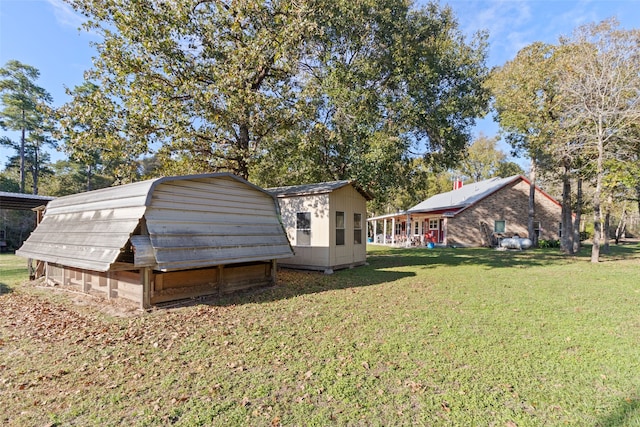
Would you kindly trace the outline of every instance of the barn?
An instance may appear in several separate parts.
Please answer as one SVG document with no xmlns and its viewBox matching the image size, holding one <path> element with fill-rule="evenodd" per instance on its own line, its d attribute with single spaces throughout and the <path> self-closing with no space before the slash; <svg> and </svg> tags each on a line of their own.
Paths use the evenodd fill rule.
<svg viewBox="0 0 640 427">
<path fill-rule="evenodd" d="M 366 202 L 372 199 L 372 195 L 353 181 L 342 180 L 336 181 L 266 189 L 278 199 L 282 216 L 282 220 L 290 242 L 294 249 L 295 256 L 279 261 L 279 265 L 286 267 L 323 271 L 328 274 L 337 269 L 353 267 L 366 264 Z"/>
<path fill-rule="evenodd" d="M 145 308 L 163 302 L 211 294 L 221 294 L 274 283 L 276 279 L 276 260 L 291 257 L 292 251 L 279 218 L 278 204 L 270 193 L 234 175 L 227 173 L 208 174 L 160 178 L 57 198 L 49 203 L 40 224 L 18 251 L 16 255 L 40 261 L 47 283 L 75 287 L 84 292 L 100 294 L 108 298 L 123 298 L 134 302 Z"/>
</svg>

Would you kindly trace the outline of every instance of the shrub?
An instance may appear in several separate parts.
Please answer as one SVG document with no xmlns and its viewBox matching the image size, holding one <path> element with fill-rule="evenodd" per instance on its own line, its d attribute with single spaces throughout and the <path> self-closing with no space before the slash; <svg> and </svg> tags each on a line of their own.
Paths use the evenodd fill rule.
<svg viewBox="0 0 640 427">
<path fill-rule="evenodd" d="M 560 246 L 560 241 L 551 239 L 547 240 L 545 239 L 541 239 L 543 240 L 539 240 L 538 245 L 541 248 L 559 248 Z"/>
</svg>

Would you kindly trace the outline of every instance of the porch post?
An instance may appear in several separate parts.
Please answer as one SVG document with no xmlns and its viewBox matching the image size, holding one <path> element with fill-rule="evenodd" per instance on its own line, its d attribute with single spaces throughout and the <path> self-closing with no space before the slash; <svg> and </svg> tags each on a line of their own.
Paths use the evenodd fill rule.
<svg viewBox="0 0 640 427">
<path fill-rule="evenodd" d="M 395 221 L 395 217 L 393 217 L 392 220 L 392 227 L 391 240 L 391 244 L 394 245 L 395 245 L 395 232 L 396 228 Z"/>
<path fill-rule="evenodd" d="M 406 239 L 405 246 L 409 247 L 411 244 L 412 228 L 411 217 L 409 213 L 407 213 L 406 216 L 406 222 L 407 226 L 406 233 Z"/>
<path fill-rule="evenodd" d="M 443 242 L 442 242 L 445 247 L 448 246 L 447 241 L 447 234 L 448 218 L 446 217 L 444 217 L 443 224 Z"/>
<path fill-rule="evenodd" d="M 383 245 L 386 244 L 386 240 L 387 226 L 387 220 L 386 217 L 383 221 L 383 232 L 382 243 Z"/>
</svg>

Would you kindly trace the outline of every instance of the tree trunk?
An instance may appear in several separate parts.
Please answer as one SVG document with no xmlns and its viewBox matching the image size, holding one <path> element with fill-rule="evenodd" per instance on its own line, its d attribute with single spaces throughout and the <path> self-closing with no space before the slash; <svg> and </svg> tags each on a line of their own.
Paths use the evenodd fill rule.
<svg viewBox="0 0 640 427">
<path fill-rule="evenodd" d="M 602 242 L 602 252 L 609 255 L 610 249 L 609 245 L 610 237 L 609 239 L 610 233 L 610 225 L 611 209 L 611 205 L 608 203 L 605 209 L 603 228 L 602 237 L 603 237 Z"/>
<path fill-rule="evenodd" d="M 571 204 L 571 194 L 570 171 L 569 167 L 565 164 L 562 180 L 563 180 L 562 203 L 561 209 L 562 215 L 562 225 L 561 248 L 565 254 L 573 254 L 573 230 Z"/>
<path fill-rule="evenodd" d="M 25 154 L 26 134 L 25 123 L 26 117 L 26 113 L 24 109 L 22 111 L 22 120 L 21 139 L 19 156 L 20 158 L 20 193 L 25 193 Z"/>
<path fill-rule="evenodd" d="M 613 196 L 609 193 L 607 200 L 606 212 L 605 216 L 604 229 L 604 252 L 608 254 L 610 251 L 610 238 L 611 234 L 610 230 L 611 226 L 611 211 L 613 204 Z"/>
<path fill-rule="evenodd" d="M 623 208 L 622 213 L 620 219 L 616 228 L 615 237 L 615 244 L 618 245 L 626 227 L 626 208 L 627 207 Z"/>
<path fill-rule="evenodd" d="M 602 214 L 601 199 L 603 172 L 604 144 L 601 133 L 600 132 L 597 144 L 598 155 L 597 159 L 596 180 L 596 185 L 593 198 L 594 218 L 594 232 L 591 258 L 591 262 L 595 263 L 599 262 L 600 248 L 603 226 L 602 222 L 603 218 Z"/>
<path fill-rule="evenodd" d="M 573 226 L 574 239 L 573 240 L 573 250 L 574 254 L 579 252 L 581 245 L 581 223 L 582 201 L 582 178 L 578 176 L 577 183 L 576 205 L 575 214 L 575 220 Z"/>
<path fill-rule="evenodd" d="M 536 159 L 532 157 L 531 163 L 530 180 L 528 212 L 528 235 L 531 241 L 532 241 L 533 247 L 537 247 L 538 243 L 538 239 L 534 229 L 535 209 L 535 196 L 536 174 Z"/>
<path fill-rule="evenodd" d="M 39 179 L 38 181 L 39 173 L 39 164 L 38 147 L 34 148 L 34 163 L 32 166 L 33 191 L 33 194 L 36 195 L 38 194 L 38 189 Z"/>
<path fill-rule="evenodd" d="M 640 184 L 636 186 L 636 194 L 638 207 L 638 211 L 640 214 Z"/>
<path fill-rule="evenodd" d="M 237 152 L 237 164 L 236 173 L 244 179 L 248 180 L 249 173 L 248 168 L 248 163 L 247 161 L 249 153 L 249 128 L 246 124 L 239 125 L 239 134 Z"/>
<path fill-rule="evenodd" d="M 88 164 L 87 167 L 87 174 L 86 187 L 86 191 L 91 191 L 92 189 L 91 181 L 92 175 L 92 165 Z"/>
</svg>

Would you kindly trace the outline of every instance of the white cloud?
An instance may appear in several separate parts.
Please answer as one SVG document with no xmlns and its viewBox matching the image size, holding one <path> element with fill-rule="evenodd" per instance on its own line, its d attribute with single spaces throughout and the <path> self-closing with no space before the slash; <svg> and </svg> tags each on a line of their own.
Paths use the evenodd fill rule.
<svg viewBox="0 0 640 427">
<path fill-rule="evenodd" d="M 45 0 L 54 8 L 54 15 L 57 22 L 62 26 L 71 27 L 78 30 L 85 21 L 85 17 L 77 13 L 70 5 L 66 3 L 61 0 Z"/>
<path fill-rule="evenodd" d="M 520 49 L 528 44 L 535 33 L 536 22 L 530 1 L 522 0 L 485 0 L 481 1 L 463 0 L 445 0 L 452 8 L 459 21 L 461 29 L 466 34 L 472 34 L 480 30 L 487 30 L 489 34 L 490 52 L 490 65 L 500 65 L 507 59 L 514 57 Z"/>
</svg>

